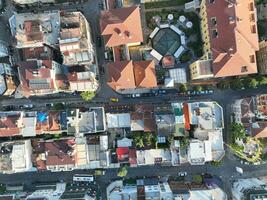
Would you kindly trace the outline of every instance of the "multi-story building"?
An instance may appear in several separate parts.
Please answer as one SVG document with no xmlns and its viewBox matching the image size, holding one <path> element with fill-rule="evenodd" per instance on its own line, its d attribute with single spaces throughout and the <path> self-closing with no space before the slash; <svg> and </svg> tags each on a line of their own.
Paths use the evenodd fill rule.
<svg viewBox="0 0 267 200">
<path fill-rule="evenodd" d="M 106 124 L 104 108 L 100 107 L 91 107 L 90 110 L 83 112 L 78 109 L 69 111 L 67 116 L 68 122 L 68 134 L 73 134 L 76 136 L 82 136 L 86 134 L 98 133 L 103 132 L 106 130 Z"/>
<path fill-rule="evenodd" d="M 32 149 L 31 142 L 30 140 L 26 140 L 24 141 L 20 141 L 7 143 L 3 143 L 1 147 L 2 149 L 0 155 L 0 163 L 1 161 L 0 171 L 6 173 L 16 173 L 30 171 L 34 170 L 32 160 Z"/>
<path fill-rule="evenodd" d="M 188 130 L 193 130 L 194 138 L 190 141 L 188 153 L 188 160 L 190 164 L 194 165 L 203 164 L 210 161 L 218 161 L 222 159 L 224 155 L 225 151 L 224 150 L 222 129 L 224 128 L 223 113 L 223 109 L 218 103 L 214 102 L 197 102 L 193 103 L 184 103 L 185 127 Z"/>
<path fill-rule="evenodd" d="M 65 81 L 64 76 L 62 65 L 52 60 L 32 60 L 30 61 L 26 61 L 18 63 L 18 71 L 20 83 L 18 90 L 22 95 L 28 97 L 34 95 L 44 95 L 58 92 L 65 89 L 67 86 Z"/>
<path fill-rule="evenodd" d="M 96 54 L 91 36 L 91 29 L 88 22 L 81 12 L 67 12 L 54 11 L 36 14 L 28 13 L 14 14 L 9 21 L 12 34 L 16 39 L 19 55 L 22 62 L 18 62 L 19 67 L 23 63 L 23 67 L 19 68 L 19 72 L 21 84 L 19 89 L 22 91 L 22 95 L 28 97 L 32 95 L 41 95 L 54 93 L 60 90 L 68 92 L 81 91 L 89 91 L 96 92 L 99 86 L 98 80 L 98 68 Z M 48 60 L 52 62 L 52 71 L 48 72 L 47 66 L 39 66 L 39 64 L 34 64 L 37 67 L 32 66 L 35 61 L 39 62 L 40 59 L 43 63 Z M 39 88 L 30 88 L 25 81 L 23 77 L 25 73 L 30 77 L 25 77 L 26 81 L 30 80 L 30 82 L 39 82 L 34 85 Z M 62 54 L 63 60 L 63 65 L 61 65 L 60 54 Z M 66 70 L 62 69 L 67 66 L 71 69 Z M 39 71 L 37 76 L 36 71 Z M 42 70 L 46 72 L 41 73 Z"/>
<path fill-rule="evenodd" d="M 233 200 L 242 200 L 244 199 L 249 200 L 262 199 L 266 199 L 267 197 L 267 190 L 266 183 L 261 180 L 257 178 L 251 178 L 247 179 L 240 179 L 232 183 L 232 192 Z"/>
<path fill-rule="evenodd" d="M 76 168 L 82 169 L 83 168 L 90 169 L 105 168 L 109 166 L 110 164 L 110 154 L 108 150 L 108 136 L 106 135 L 99 135 L 101 136 L 84 137 L 80 137 L 75 139 L 76 144 L 74 148 L 75 152 L 75 164 Z"/>
<path fill-rule="evenodd" d="M 227 200 L 227 195 L 222 189 L 215 185 L 209 188 L 205 187 L 197 188 L 196 185 L 193 186 L 194 188 L 181 184 L 181 182 L 177 184 L 177 182 L 173 181 L 165 182 L 167 181 L 160 181 L 154 178 L 147 178 L 143 179 L 137 179 L 135 184 L 128 184 L 124 185 L 122 180 L 118 180 L 111 183 L 106 189 L 107 193 L 107 200 L 121 200 L 126 199 L 139 200 L 173 200 L 171 199 L 180 200 L 208 200 L 212 199 L 217 200 Z"/>
<path fill-rule="evenodd" d="M 68 67 L 68 73 L 67 77 L 69 85 L 69 90 L 72 91 L 89 91 L 94 92 L 98 89 L 99 85 L 98 81 L 97 80 L 97 76 L 98 72 L 95 69 L 96 66 L 95 65 L 91 65 L 89 66 L 78 66 Z"/>
<path fill-rule="evenodd" d="M 257 24 L 257 18 L 255 4 L 254 0 L 235 1 L 221 0 L 202 0 L 200 8 L 202 39 L 204 43 L 203 49 L 204 53 L 203 58 L 190 66 L 191 76 L 194 79 L 207 78 L 211 77 L 211 72 L 215 78 L 233 76 L 237 76 L 257 73 L 256 51 L 259 51 Z M 210 64 L 209 60 L 212 60 L 212 64 Z M 202 61 L 206 59 L 206 62 Z"/>
<path fill-rule="evenodd" d="M 108 66 L 109 78 L 108 85 L 113 89 L 117 91 L 120 90 L 125 89 L 146 88 L 152 88 L 157 86 L 157 80 L 155 74 L 155 70 L 154 61 L 121 61 L 117 62 L 111 63 Z"/>
<path fill-rule="evenodd" d="M 13 0 L 13 2 L 17 5 L 24 7 L 28 6 L 26 5 L 31 6 L 39 6 L 37 5 L 41 6 L 43 4 L 49 4 L 54 3 L 57 1 L 55 0 Z"/>
<path fill-rule="evenodd" d="M 259 74 L 266 75 L 267 73 L 267 40 L 264 40 L 259 43 L 259 51 L 256 52 L 257 58 L 257 62 L 258 70 Z"/>
<path fill-rule="evenodd" d="M 62 140 L 42 141 L 33 142 L 34 156 L 33 154 L 34 159 L 34 163 L 37 169 L 40 170 L 62 171 L 70 171 L 74 169 L 75 167 L 75 158 L 74 154 L 75 140 L 73 139 L 60 139 Z"/>
<path fill-rule="evenodd" d="M 9 19 L 10 23 L 11 31 L 12 35 L 16 37 L 17 44 L 16 47 L 19 48 L 31 48 L 42 47 L 46 45 L 57 48 L 58 44 L 58 40 L 60 31 L 60 23 L 59 25 L 60 17 L 60 11 L 53 11 L 49 12 L 36 14 L 22 13 L 16 13 Z"/>
<path fill-rule="evenodd" d="M 232 110 L 234 114 L 233 118 L 234 122 L 243 124 L 245 128 L 247 133 L 251 136 L 257 138 L 262 138 L 267 137 L 267 128 L 266 130 L 267 122 L 267 113 L 266 108 L 267 100 L 267 96 L 266 94 L 262 94 L 255 97 L 248 97 L 243 99 L 239 99 L 235 101 L 232 105 Z"/>
<path fill-rule="evenodd" d="M 95 55 L 94 48 L 92 42 L 91 35 L 91 29 L 89 24 L 84 16 L 81 12 L 66 12 L 61 15 L 60 20 L 60 31 L 59 46 L 63 56 L 63 64 L 68 65 L 79 65 L 92 64 L 95 60 Z"/>
<path fill-rule="evenodd" d="M 119 180 L 117 181 L 112 182 L 107 188 L 107 199 L 110 200 L 122 200 L 127 198 L 128 199 L 136 200 L 140 199 L 151 200 L 171 200 L 173 199 L 173 195 L 168 183 L 166 182 L 161 182 L 157 179 L 148 178 L 144 179 L 140 179 L 136 180 L 136 184 L 128 185 L 123 185 L 123 182 Z"/>
<path fill-rule="evenodd" d="M 8 96 L 14 93 L 16 88 L 16 86 L 13 80 L 13 78 L 14 74 L 12 70 L 11 65 L 10 65 L 6 63 L 0 63 L 0 95 L 6 95 Z"/>
<path fill-rule="evenodd" d="M 38 135 L 45 134 L 59 134 L 67 130 L 67 119 L 66 112 L 62 111 L 37 112 L 35 111 L 29 112 L 25 112 L 14 111 L 10 112 L 0 112 L 0 137 L 12 137 L 16 136 L 29 137 L 34 137 Z"/>
<path fill-rule="evenodd" d="M 122 8 L 106 10 L 101 12 L 100 25 L 101 30 L 101 34 L 104 39 L 104 43 L 106 47 L 112 49 L 113 52 L 114 62 L 108 65 L 108 72 L 109 76 L 108 83 L 114 90 L 119 91 L 124 89 L 147 88 L 152 88 L 157 86 L 157 82 L 155 74 L 155 70 L 154 61 L 132 61 L 130 57 L 129 46 L 135 46 L 140 45 L 143 41 L 143 35 L 139 7 L 128 7 L 126 8 Z"/>
</svg>

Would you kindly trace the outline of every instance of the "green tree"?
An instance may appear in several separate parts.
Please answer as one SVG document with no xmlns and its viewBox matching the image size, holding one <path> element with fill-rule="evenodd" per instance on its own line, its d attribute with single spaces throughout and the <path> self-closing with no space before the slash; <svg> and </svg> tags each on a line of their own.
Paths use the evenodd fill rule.
<svg viewBox="0 0 267 200">
<path fill-rule="evenodd" d="M 229 81 L 225 80 L 223 80 L 221 81 L 217 84 L 217 87 L 220 89 L 230 89 L 230 86 Z"/>
<path fill-rule="evenodd" d="M 57 110 L 64 110 L 65 109 L 65 105 L 62 103 L 55 103 L 53 106 L 54 109 Z"/>
<path fill-rule="evenodd" d="M 122 177 L 123 177 L 127 176 L 128 172 L 128 170 L 127 166 L 124 166 L 120 168 L 118 172 L 117 176 Z"/>
<path fill-rule="evenodd" d="M 244 86 L 243 81 L 242 83 L 241 79 L 238 78 L 231 81 L 231 88 L 234 89 L 242 89 Z"/>
<path fill-rule="evenodd" d="M 144 140 L 147 146 L 148 145 L 149 146 L 153 144 L 153 140 L 154 140 L 152 133 L 147 132 L 145 133 L 144 134 Z"/>
<path fill-rule="evenodd" d="M 222 161 L 212 161 L 211 164 L 212 166 L 219 167 L 223 164 Z"/>
<path fill-rule="evenodd" d="M 259 85 L 266 85 L 267 83 L 267 77 L 265 76 L 258 76 L 257 79 Z"/>
<path fill-rule="evenodd" d="M 258 81 L 254 78 L 250 78 L 247 83 L 249 88 L 256 88 L 258 85 Z"/>
<path fill-rule="evenodd" d="M 203 180 L 203 179 L 201 175 L 193 175 L 192 178 L 192 182 L 196 183 L 197 184 L 201 184 Z"/>
<path fill-rule="evenodd" d="M 187 90 L 187 88 L 186 84 L 180 84 L 179 89 L 180 92 L 186 92 Z"/>
<path fill-rule="evenodd" d="M 143 148 L 145 145 L 144 144 L 144 140 L 142 135 L 140 134 L 135 134 L 134 137 L 134 141 L 135 145 L 139 148 Z"/>
<path fill-rule="evenodd" d="M 95 96 L 95 92 L 85 91 L 81 93 L 80 96 L 81 96 L 83 100 L 88 101 L 92 100 Z"/>
<path fill-rule="evenodd" d="M 230 127 L 231 133 L 234 140 L 233 142 L 237 139 L 242 139 L 246 137 L 246 131 L 243 125 L 239 123 L 232 123 Z"/>
<path fill-rule="evenodd" d="M 185 149 L 185 147 L 186 149 L 189 144 L 189 139 L 187 137 L 183 137 L 180 141 L 181 148 Z"/>
<path fill-rule="evenodd" d="M 196 87 L 195 85 L 193 89 L 195 90 L 193 91 L 198 91 L 198 92 L 203 90 L 202 86 L 198 85 Z"/>
</svg>

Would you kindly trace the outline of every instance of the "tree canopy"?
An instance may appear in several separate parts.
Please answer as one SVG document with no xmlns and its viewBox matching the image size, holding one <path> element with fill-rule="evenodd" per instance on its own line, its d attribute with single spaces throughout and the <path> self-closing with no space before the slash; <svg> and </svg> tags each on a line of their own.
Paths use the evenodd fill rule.
<svg viewBox="0 0 267 200">
<path fill-rule="evenodd" d="M 80 94 L 80 95 L 83 100 L 88 101 L 92 100 L 95 96 L 95 92 L 85 91 Z"/>
<path fill-rule="evenodd" d="M 187 90 L 187 88 L 186 84 L 180 84 L 179 89 L 180 92 L 186 92 Z"/>
<path fill-rule="evenodd" d="M 238 139 L 242 139 L 245 138 L 246 134 L 246 131 L 243 125 L 239 123 L 232 123 L 230 128 L 231 130 L 232 136 L 234 140 Z"/>
<path fill-rule="evenodd" d="M 195 85 L 193 89 L 196 91 L 198 91 L 198 92 L 203 90 L 202 86 L 198 85 L 196 87 Z"/>
<path fill-rule="evenodd" d="M 124 166 L 120 168 L 118 172 L 117 176 L 122 177 L 123 177 L 127 176 L 128 172 L 127 166 Z"/>
<path fill-rule="evenodd" d="M 238 78 L 231 81 L 231 88 L 234 89 L 242 89 L 244 86 L 243 81 L 242 83 L 241 79 Z"/>
</svg>

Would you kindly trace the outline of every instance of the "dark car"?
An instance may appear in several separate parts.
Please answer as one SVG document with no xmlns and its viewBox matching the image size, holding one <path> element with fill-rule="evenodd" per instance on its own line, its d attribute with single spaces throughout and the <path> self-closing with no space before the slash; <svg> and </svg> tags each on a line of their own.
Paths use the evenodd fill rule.
<svg viewBox="0 0 267 200">
<path fill-rule="evenodd" d="M 100 36 L 97 36 L 97 46 L 100 47 L 102 46 L 102 40 Z"/>
</svg>

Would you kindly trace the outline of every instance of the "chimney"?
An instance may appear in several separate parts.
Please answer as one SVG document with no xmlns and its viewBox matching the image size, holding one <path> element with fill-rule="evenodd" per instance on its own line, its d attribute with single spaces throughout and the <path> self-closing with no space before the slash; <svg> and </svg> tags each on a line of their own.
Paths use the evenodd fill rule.
<svg viewBox="0 0 267 200">
<path fill-rule="evenodd" d="M 122 35 L 121 30 L 118 28 L 114 28 L 114 32 L 116 32 L 120 37 Z"/>
<path fill-rule="evenodd" d="M 130 40 L 132 38 L 131 33 L 128 31 L 124 31 L 124 33 Z"/>
</svg>

